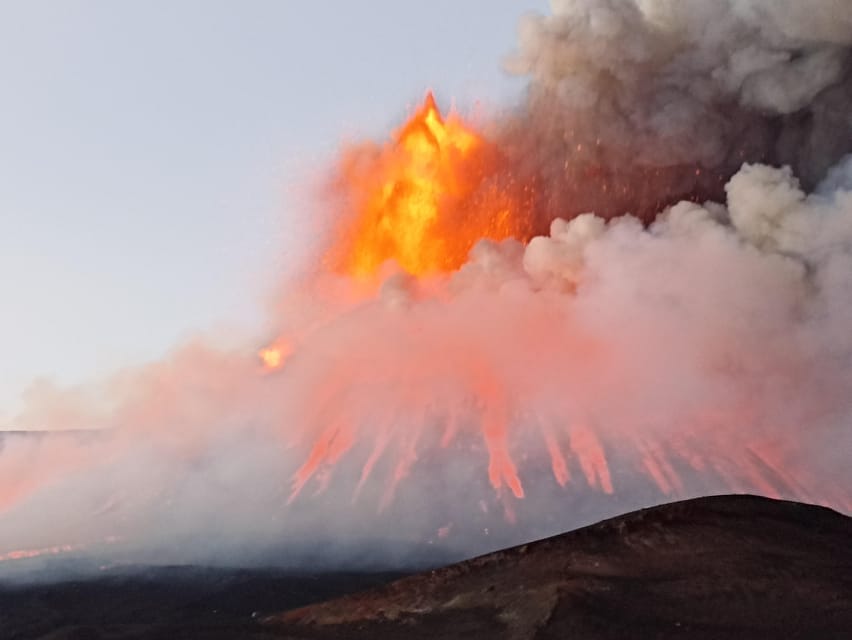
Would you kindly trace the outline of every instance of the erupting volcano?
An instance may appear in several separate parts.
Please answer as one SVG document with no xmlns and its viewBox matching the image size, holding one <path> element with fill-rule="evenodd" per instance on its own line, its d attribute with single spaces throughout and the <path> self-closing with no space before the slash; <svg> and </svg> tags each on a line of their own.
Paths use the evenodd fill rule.
<svg viewBox="0 0 852 640">
<path fill-rule="evenodd" d="M 291 503 L 309 486 L 317 495 L 326 492 L 338 467 L 356 464 L 358 477 L 343 481 L 355 503 L 371 479 L 384 487 L 376 508 L 387 509 L 400 482 L 413 473 L 435 473 L 440 464 L 417 465 L 422 459 L 464 455 L 472 469 L 478 467 L 485 449 L 488 479 L 508 521 L 516 521 L 514 503 L 526 493 L 519 465 L 535 470 L 549 463 L 554 482 L 563 489 L 573 483 L 604 494 L 635 491 L 642 475 L 663 499 L 707 491 L 747 491 L 852 506 L 844 488 L 823 486 L 807 469 L 798 468 L 782 438 L 794 425 L 769 425 L 747 386 L 732 389 L 720 406 L 691 402 L 655 419 L 672 426 L 658 426 L 640 411 L 626 414 L 605 405 L 626 402 L 632 380 L 623 377 L 625 353 L 587 321 L 580 298 L 583 243 L 622 230 L 652 238 L 667 226 L 712 223 L 699 207 L 681 206 L 665 214 L 647 231 L 629 216 L 610 223 L 589 215 L 553 222 L 550 238 L 537 238 L 524 247 L 533 231 L 530 202 L 490 187 L 499 173 L 510 170 L 498 148 L 455 116 L 443 121 L 432 95 L 384 147 L 367 145 L 346 151 L 336 186 L 351 205 L 351 216 L 342 216 L 326 254 L 329 267 L 352 284 L 345 310 L 300 333 L 308 351 L 346 336 L 330 350 L 325 365 L 293 363 L 311 370 L 294 376 L 300 382 L 310 379 L 302 397 L 311 411 L 301 436 L 309 451 L 292 478 Z M 269 371 L 288 366 L 294 342 L 285 335 L 259 353 Z M 731 359 L 725 345 L 695 344 L 709 361 Z M 530 386 L 518 379 L 518 366 L 535 370 Z M 382 290 L 358 288 L 364 280 L 383 281 Z M 487 511 L 489 496 L 477 494 L 472 502 Z M 515 269 L 517 273 L 505 283 L 492 281 Z M 552 496 L 553 487 L 535 488 Z M 531 184 L 516 193 L 533 193 Z M 371 320 L 354 320 L 361 313 Z"/>
<path fill-rule="evenodd" d="M 526 18 L 510 69 L 530 77 L 523 103 L 475 123 L 454 111 L 444 116 L 432 95 L 385 141 L 346 145 L 322 182 L 323 238 L 308 264 L 283 284 L 266 337 L 246 349 L 221 349 L 200 341 L 179 348 L 169 358 L 107 380 L 88 395 L 74 391 L 33 394 L 20 422 L 101 429 L 92 438 L 30 441 L 10 437 L 0 456 L 0 561 L 15 549 L 61 549 L 50 524 L 60 521 L 73 542 L 115 539 L 134 557 L 213 557 L 281 546 L 301 550 L 325 543 L 316 532 L 333 531 L 344 560 L 392 540 L 467 554 L 548 534 L 667 499 L 736 491 L 799 499 L 850 511 L 852 343 L 848 330 L 852 317 L 852 129 L 852 39 L 823 4 L 807 16 L 772 2 L 556 2 L 553 16 Z M 725 27 L 707 33 L 708 15 Z M 207 545 L 193 544 L 203 530 Z"/>
</svg>

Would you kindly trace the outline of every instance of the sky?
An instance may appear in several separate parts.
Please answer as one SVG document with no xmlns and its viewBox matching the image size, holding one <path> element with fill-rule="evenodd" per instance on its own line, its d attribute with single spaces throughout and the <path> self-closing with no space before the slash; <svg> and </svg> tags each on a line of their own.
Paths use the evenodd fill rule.
<svg viewBox="0 0 852 640">
<path fill-rule="evenodd" d="M 432 88 L 444 107 L 454 101 L 461 111 L 509 103 L 523 90 L 523 82 L 502 72 L 501 61 L 514 48 L 517 19 L 526 12 L 548 10 L 544 0 L 433 0 L 427 3 L 388 0 L 320 2 L 185 0 L 0 0 L 0 385 L 0 417 L 14 415 L 24 390 L 38 378 L 64 385 L 79 385 L 127 366 L 156 359 L 181 342 L 202 334 L 226 341 L 261 335 L 267 320 L 265 303 L 281 273 L 293 264 L 309 237 L 309 185 L 344 139 L 386 136 Z"/>
</svg>

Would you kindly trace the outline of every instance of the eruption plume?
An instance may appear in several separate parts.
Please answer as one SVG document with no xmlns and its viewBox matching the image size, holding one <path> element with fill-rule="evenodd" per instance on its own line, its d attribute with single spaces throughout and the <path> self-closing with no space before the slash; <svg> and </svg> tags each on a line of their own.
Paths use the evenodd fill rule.
<svg viewBox="0 0 852 640">
<path fill-rule="evenodd" d="M 308 275 L 290 287 L 274 323 L 275 338 L 256 354 L 226 351 L 199 343 L 183 346 L 168 359 L 102 382 L 93 404 L 76 392 L 42 388 L 18 422 L 54 428 L 70 424 L 101 428 L 98 434 L 36 440 L 7 435 L 0 457 L 0 560 L 18 549 L 58 549 L 107 539 L 136 558 L 226 561 L 278 545 L 301 552 L 325 535 L 349 560 L 378 538 L 436 544 L 466 555 L 670 498 L 743 490 L 851 509 L 852 398 L 852 156 L 852 5 L 830 0 L 802 4 L 776 0 L 587 0 L 553 3 L 553 15 L 528 17 L 521 24 L 520 46 L 507 65 L 531 79 L 524 103 L 476 127 L 453 112 L 444 118 L 432 96 L 384 143 L 345 148 L 326 183 L 330 233 Z M 54 539 L 58 522 L 66 538 Z"/>
<path fill-rule="evenodd" d="M 852 99 L 852 7 L 841 0 L 819 0 L 805 4 L 789 0 L 682 0 L 556 0 L 550 16 L 530 16 L 521 21 L 519 49 L 506 63 L 509 70 L 530 76 L 528 101 L 502 129 L 502 147 L 511 157 L 517 179 L 540 184 L 535 209 L 544 226 L 554 218 L 590 211 L 606 217 L 631 212 L 648 222 L 662 209 L 681 200 L 722 200 L 727 179 L 746 161 L 791 166 L 807 190 L 815 187 L 829 169 L 849 151 L 852 131 L 847 109 Z"/>
</svg>

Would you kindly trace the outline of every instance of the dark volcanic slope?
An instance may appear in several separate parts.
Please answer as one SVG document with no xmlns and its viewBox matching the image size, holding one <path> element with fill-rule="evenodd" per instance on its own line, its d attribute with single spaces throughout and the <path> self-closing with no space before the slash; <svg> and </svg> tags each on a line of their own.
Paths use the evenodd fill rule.
<svg viewBox="0 0 852 640">
<path fill-rule="evenodd" d="M 273 612 L 282 606 L 299 606 L 382 584 L 399 577 L 400 573 L 338 573 L 296 574 L 279 570 L 246 570 L 184 566 L 132 568 L 105 575 L 56 582 L 18 583 L 0 583 L 0 639 L 5 640 L 175 640 L 183 638 L 197 640 L 229 640 L 235 638 L 265 639 L 278 637 L 273 631 L 258 624 L 258 612 Z"/>
<path fill-rule="evenodd" d="M 286 613 L 264 621 L 284 638 L 386 639 L 487 638 L 536 639 L 685 638 L 696 640 L 711 638 L 852 638 L 852 519 L 826 508 L 749 496 L 725 496 L 690 500 L 636 512 L 546 540 L 487 555 L 437 571 L 397 581 L 387 587 Z"/>
</svg>

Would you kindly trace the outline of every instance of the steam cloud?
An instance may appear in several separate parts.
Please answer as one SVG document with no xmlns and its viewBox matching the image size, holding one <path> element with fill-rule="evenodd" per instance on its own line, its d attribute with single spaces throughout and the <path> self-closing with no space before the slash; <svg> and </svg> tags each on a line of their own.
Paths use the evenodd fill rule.
<svg viewBox="0 0 852 640">
<path fill-rule="evenodd" d="M 183 346 L 165 361 L 120 374 L 86 391 L 35 387 L 18 425 L 52 429 L 103 427 L 104 432 L 39 438 L 7 435 L 0 442 L 0 551 L 78 542 L 135 561 L 243 562 L 275 547 L 288 548 L 293 565 L 319 541 L 332 541 L 341 560 L 383 539 L 434 543 L 465 555 L 673 497 L 737 490 L 770 493 L 851 509 L 852 393 L 852 158 L 852 27 L 852 5 L 841 0 L 634 0 L 554 1 L 553 15 L 524 18 L 510 68 L 530 77 L 527 100 L 490 128 L 512 170 L 492 178 L 535 185 L 534 214 L 544 232 L 529 243 L 481 241 L 458 273 L 418 281 L 393 272 L 374 296 L 351 295 L 351 283 L 326 273 L 281 304 L 299 317 L 279 329 L 299 337 L 289 364 L 275 375 L 260 375 L 254 356 L 198 343 Z M 373 559 L 404 563 L 384 546 Z"/>
</svg>

